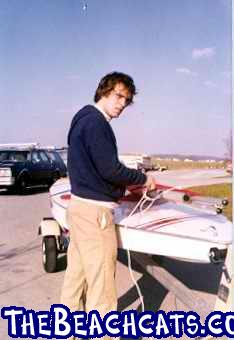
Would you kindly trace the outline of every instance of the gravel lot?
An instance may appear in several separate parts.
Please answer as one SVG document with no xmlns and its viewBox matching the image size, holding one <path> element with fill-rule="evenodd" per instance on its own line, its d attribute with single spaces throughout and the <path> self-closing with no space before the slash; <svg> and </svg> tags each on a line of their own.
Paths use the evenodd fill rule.
<svg viewBox="0 0 234 340">
<path fill-rule="evenodd" d="M 48 193 L 46 189 L 35 189 L 29 191 L 27 195 L 22 196 L 10 194 L 4 191 L 0 192 L 0 207 L 1 229 L 0 252 L 0 268 L 1 272 L 0 291 L 0 309 L 4 306 L 23 306 L 28 309 L 41 310 L 49 310 L 51 304 L 59 302 L 60 289 L 62 284 L 64 272 L 66 265 L 66 257 L 62 256 L 60 260 L 58 272 L 53 274 L 47 274 L 43 269 L 41 261 L 41 239 L 38 235 L 38 227 L 41 219 L 46 216 L 50 216 Z M 217 288 L 220 272 L 220 266 L 202 265 L 195 265 L 169 260 L 165 260 L 163 265 L 170 268 L 170 270 L 192 289 L 198 295 L 204 297 L 210 303 L 211 307 L 214 302 L 214 297 L 217 292 Z M 146 309 L 155 311 L 160 308 L 166 311 L 178 309 L 186 309 L 186 307 L 176 300 L 172 293 L 168 293 L 161 285 L 138 267 L 134 264 L 135 274 L 143 293 Z M 130 278 L 126 262 L 126 254 L 121 250 L 119 257 L 116 278 L 119 295 L 119 310 L 136 308 L 140 310 L 139 301 L 136 290 Z M 9 339 L 7 332 L 7 321 L 0 319 L 0 340 Z"/>
</svg>

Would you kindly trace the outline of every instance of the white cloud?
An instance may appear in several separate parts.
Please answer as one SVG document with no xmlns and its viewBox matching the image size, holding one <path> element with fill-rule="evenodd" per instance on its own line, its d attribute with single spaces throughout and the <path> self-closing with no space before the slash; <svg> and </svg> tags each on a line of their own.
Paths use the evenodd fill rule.
<svg viewBox="0 0 234 340">
<path fill-rule="evenodd" d="M 210 88 L 217 88 L 217 84 L 213 83 L 215 82 L 210 81 L 206 81 L 204 82 L 205 86 L 206 86 Z"/>
<path fill-rule="evenodd" d="M 181 67 L 182 68 L 176 68 L 176 72 L 179 73 L 180 73 L 190 76 L 194 76 L 198 75 L 196 73 L 191 71 L 190 69 Z"/>
<path fill-rule="evenodd" d="M 199 49 L 193 49 L 192 52 L 192 57 L 193 59 L 210 58 L 214 56 L 216 52 L 215 53 L 215 48 L 211 47 L 207 48 Z"/>
</svg>

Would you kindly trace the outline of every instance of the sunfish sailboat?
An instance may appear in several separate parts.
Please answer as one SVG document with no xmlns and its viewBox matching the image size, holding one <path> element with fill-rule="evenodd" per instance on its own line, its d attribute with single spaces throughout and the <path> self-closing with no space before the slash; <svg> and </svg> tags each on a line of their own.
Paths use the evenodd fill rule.
<svg viewBox="0 0 234 340">
<path fill-rule="evenodd" d="M 231 260 L 232 240 L 232 224 L 222 213 L 222 209 L 228 202 L 224 200 L 209 199 L 198 197 L 193 193 L 176 188 L 159 187 L 154 196 L 143 194 L 141 188 L 131 188 L 120 202 L 114 212 L 117 229 L 119 248 L 128 249 L 127 254 L 131 251 L 136 261 L 152 276 L 188 308 L 197 312 L 203 320 L 210 311 L 210 307 L 206 300 L 198 296 L 188 287 L 174 275 L 173 275 L 162 266 L 156 264 L 151 255 L 160 255 L 193 263 L 210 264 L 215 269 L 213 263 L 222 263 L 222 274 L 219 281 L 218 289 L 213 309 L 223 311 L 231 310 L 231 300 L 232 270 Z M 50 196 L 52 217 L 42 219 L 38 232 L 42 235 L 42 251 L 44 268 L 48 272 L 56 272 L 58 254 L 66 252 L 69 242 L 69 227 L 66 220 L 66 210 L 71 197 L 69 179 L 60 179 L 50 189 Z M 132 275 L 129 255 L 129 270 Z M 143 299 L 140 293 L 141 300 L 143 305 Z M 134 278 L 133 282 L 138 286 Z"/>
<path fill-rule="evenodd" d="M 167 188 L 161 189 L 154 198 L 148 199 L 146 195 L 141 201 L 141 205 L 131 214 L 133 210 L 140 198 L 139 193 L 143 191 L 139 189 L 127 192 L 126 196 L 119 202 L 119 206 L 114 210 L 115 220 L 117 227 L 119 248 L 121 248 L 148 254 L 153 254 L 171 257 L 176 259 L 201 263 L 219 262 L 225 258 L 227 250 L 232 242 L 232 223 L 221 213 L 223 205 L 227 204 L 226 200 L 220 202 L 212 201 L 206 203 L 204 200 L 195 197 L 180 189 Z M 68 179 L 61 179 L 54 184 L 50 190 L 51 209 L 53 217 L 60 227 L 60 232 L 55 234 L 60 238 L 57 241 L 58 250 L 64 251 L 67 246 L 67 237 L 69 229 L 66 220 L 66 210 L 70 197 L 70 185 Z M 47 228 L 48 220 L 41 224 L 41 231 L 44 236 L 48 235 Z"/>
</svg>

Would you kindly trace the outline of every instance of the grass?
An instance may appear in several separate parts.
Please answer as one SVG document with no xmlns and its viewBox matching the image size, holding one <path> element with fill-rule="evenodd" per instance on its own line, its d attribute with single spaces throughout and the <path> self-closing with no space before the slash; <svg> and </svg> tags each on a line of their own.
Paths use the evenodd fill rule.
<svg viewBox="0 0 234 340">
<path fill-rule="evenodd" d="M 169 170 L 189 169 L 223 169 L 226 167 L 226 163 L 224 162 L 210 162 L 210 163 L 203 161 L 196 161 L 186 162 L 182 160 L 175 161 L 166 159 L 158 160 L 157 159 L 153 157 L 152 160 L 152 164 L 154 165 L 167 166 Z"/>
<path fill-rule="evenodd" d="M 190 188 L 191 190 L 200 194 L 204 196 L 219 198 L 227 198 L 229 202 L 228 206 L 223 209 L 223 213 L 228 219 L 232 221 L 232 184 L 228 183 L 229 184 L 224 183 L 222 184 L 218 184 L 206 186 L 202 186 L 194 187 Z M 159 160 L 155 157 L 152 158 L 152 162 L 155 166 L 157 164 L 161 166 L 167 166 L 169 170 L 198 169 L 226 169 L 226 161 L 214 162 L 196 161 L 186 162 L 182 160 L 175 161 L 167 159 L 163 159 Z"/>
<path fill-rule="evenodd" d="M 189 189 L 200 194 L 204 196 L 220 198 L 227 198 L 229 202 L 228 206 L 223 209 L 223 213 L 228 219 L 232 221 L 232 184 L 228 183 L 224 183 L 222 184 L 218 184 L 206 186 L 202 186 L 187 188 Z"/>
<path fill-rule="evenodd" d="M 228 183 L 228 184 L 224 183 L 222 184 L 218 184 L 206 186 L 201 186 L 189 188 L 192 190 L 204 196 L 219 198 L 227 198 L 229 202 L 228 206 L 223 209 L 223 213 L 228 219 L 232 221 L 232 184 Z M 163 159 L 159 160 L 153 156 L 152 162 L 154 165 L 158 164 L 161 166 L 167 166 L 169 170 L 198 169 L 226 169 L 226 161 L 215 162 L 211 162 L 197 161 L 186 162 L 182 160 L 175 161 L 167 159 Z"/>
</svg>

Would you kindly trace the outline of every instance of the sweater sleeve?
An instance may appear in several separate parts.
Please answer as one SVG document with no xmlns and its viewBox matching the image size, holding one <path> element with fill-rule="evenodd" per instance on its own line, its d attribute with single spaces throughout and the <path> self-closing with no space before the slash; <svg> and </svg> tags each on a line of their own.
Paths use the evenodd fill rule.
<svg viewBox="0 0 234 340">
<path fill-rule="evenodd" d="M 88 137 L 88 147 L 90 156 L 94 165 L 101 177 L 110 183 L 123 186 L 142 184 L 146 183 L 146 176 L 140 170 L 130 169 L 125 166 L 119 161 L 118 157 L 117 148 L 115 142 L 113 138 L 111 129 L 106 123 L 99 120 L 93 120 L 92 123 L 88 124 L 86 131 L 86 141 Z"/>
</svg>

